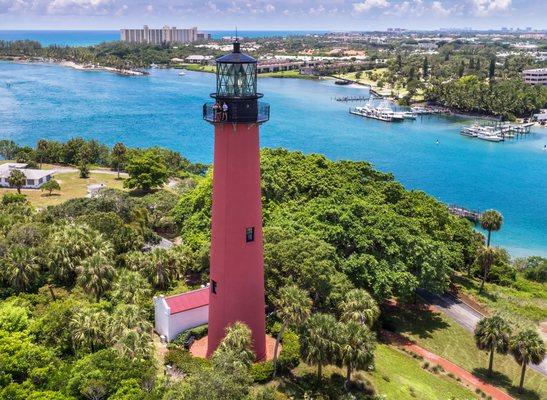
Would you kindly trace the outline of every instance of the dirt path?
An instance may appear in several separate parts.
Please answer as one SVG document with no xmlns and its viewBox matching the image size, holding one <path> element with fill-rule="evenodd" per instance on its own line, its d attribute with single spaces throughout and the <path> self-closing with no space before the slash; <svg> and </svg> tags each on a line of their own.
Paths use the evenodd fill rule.
<svg viewBox="0 0 547 400">
<path fill-rule="evenodd" d="M 488 395 L 492 397 L 493 400 L 513 400 L 513 398 L 501 390 L 487 383 L 476 377 L 469 372 L 449 361 L 417 345 L 403 336 L 393 332 L 386 331 L 382 331 L 382 336 L 387 339 L 390 343 L 421 356 L 426 360 L 441 366 L 444 370 L 453 374 L 458 377 L 463 381 L 472 386 L 481 390 Z"/>
</svg>

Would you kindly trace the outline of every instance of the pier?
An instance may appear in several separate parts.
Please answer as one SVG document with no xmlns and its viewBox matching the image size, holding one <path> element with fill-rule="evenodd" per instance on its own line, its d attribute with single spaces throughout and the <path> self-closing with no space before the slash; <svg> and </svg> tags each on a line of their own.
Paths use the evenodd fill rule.
<svg viewBox="0 0 547 400">
<path fill-rule="evenodd" d="M 371 98 L 370 94 L 369 96 L 351 96 L 335 97 L 334 100 L 340 102 L 354 102 L 367 101 Z"/>
<path fill-rule="evenodd" d="M 481 211 L 475 210 L 470 210 L 460 206 L 452 204 L 448 204 L 448 209 L 450 213 L 461 218 L 465 218 L 471 221 L 475 224 L 479 222 L 482 215 Z"/>
</svg>

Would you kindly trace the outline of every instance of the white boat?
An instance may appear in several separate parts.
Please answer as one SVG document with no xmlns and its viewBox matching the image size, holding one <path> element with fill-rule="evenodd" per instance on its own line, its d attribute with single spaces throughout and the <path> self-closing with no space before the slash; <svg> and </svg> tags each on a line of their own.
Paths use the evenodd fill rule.
<svg viewBox="0 0 547 400">
<path fill-rule="evenodd" d="M 489 127 L 479 127 L 476 129 L 477 133 L 477 138 L 488 141 L 495 142 L 499 142 L 504 141 L 504 138 L 501 136 L 494 130 Z"/>
<path fill-rule="evenodd" d="M 181 73 L 180 71 L 178 75 L 180 76 L 184 76 L 187 74 L 183 71 L 181 71 Z"/>
<path fill-rule="evenodd" d="M 416 119 L 416 114 L 412 112 L 406 111 L 404 112 L 402 112 L 404 119 Z"/>
<path fill-rule="evenodd" d="M 476 137 L 478 136 L 478 132 L 476 130 L 473 126 L 469 127 L 465 127 L 460 130 L 460 134 L 464 136 L 472 137 Z"/>
</svg>

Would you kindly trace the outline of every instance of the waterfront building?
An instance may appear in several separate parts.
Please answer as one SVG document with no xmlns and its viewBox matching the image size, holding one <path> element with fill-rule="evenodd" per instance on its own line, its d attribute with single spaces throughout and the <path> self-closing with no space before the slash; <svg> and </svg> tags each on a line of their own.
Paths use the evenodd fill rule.
<svg viewBox="0 0 547 400">
<path fill-rule="evenodd" d="M 23 163 L 7 163 L 0 165 L 0 187 L 10 187 L 8 180 L 13 170 L 20 170 L 26 176 L 26 181 L 22 188 L 31 189 L 36 189 L 41 187 L 45 183 L 52 179 L 55 170 L 26 169 L 27 164 Z"/>
<path fill-rule="evenodd" d="M 194 64 L 206 64 L 213 60 L 214 56 L 204 55 L 191 55 L 187 57 L 183 60 L 187 63 Z"/>
<path fill-rule="evenodd" d="M 540 68 L 538 69 L 531 69 L 522 71 L 522 77 L 525 83 L 533 85 L 542 85 L 547 86 L 547 68 Z"/>
<path fill-rule="evenodd" d="M 217 59 L 216 92 L 210 95 L 216 102 L 203 105 L 203 119 L 214 126 L 214 146 L 210 269 L 207 356 L 211 356 L 225 335 L 226 328 L 239 320 L 251 329 L 253 349 L 257 360 L 265 359 L 266 353 L 263 248 L 259 134 L 260 125 L 269 120 L 269 105 L 258 101 L 263 95 L 257 92 L 257 60 L 240 52 L 240 43 L 236 39 L 231 53 Z"/>
<path fill-rule="evenodd" d="M 210 39 L 211 35 L 206 33 L 198 32 L 197 27 L 194 27 L 186 29 L 178 29 L 175 27 L 165 26 L 160 29 L 154 29 L 144 25 L 143 29 L 121 29 L 120 33 L 121 37 L 121 41 L 131 43 L 144 43 L 160 45 L 166 43 L 192 43 L 197 41 Z"/>
</svg>

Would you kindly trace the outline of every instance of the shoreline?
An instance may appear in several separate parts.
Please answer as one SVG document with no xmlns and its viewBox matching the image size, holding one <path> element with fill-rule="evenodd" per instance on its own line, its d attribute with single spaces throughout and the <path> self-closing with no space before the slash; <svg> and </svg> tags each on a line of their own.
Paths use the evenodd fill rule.
<svg viewBox="0 0 547 400">
<path fill-rule="evenodd" d="M 113 73 L 126 76 L 145 76 L 149 74 L 143 71 L 131 69 L 119 69 L 112 67 L 97 65 L 91 63 L 87 64 L 77 63 L 73 61 L 65 60 L 58 60 L 50 58 L 36 58 L 14 57 L 0 57 L 0 61 L 5 61 L 24 64 L 40 63 L 51 64 L 70 68 L 81 71 L 101 71 Z"/>
</svg>

